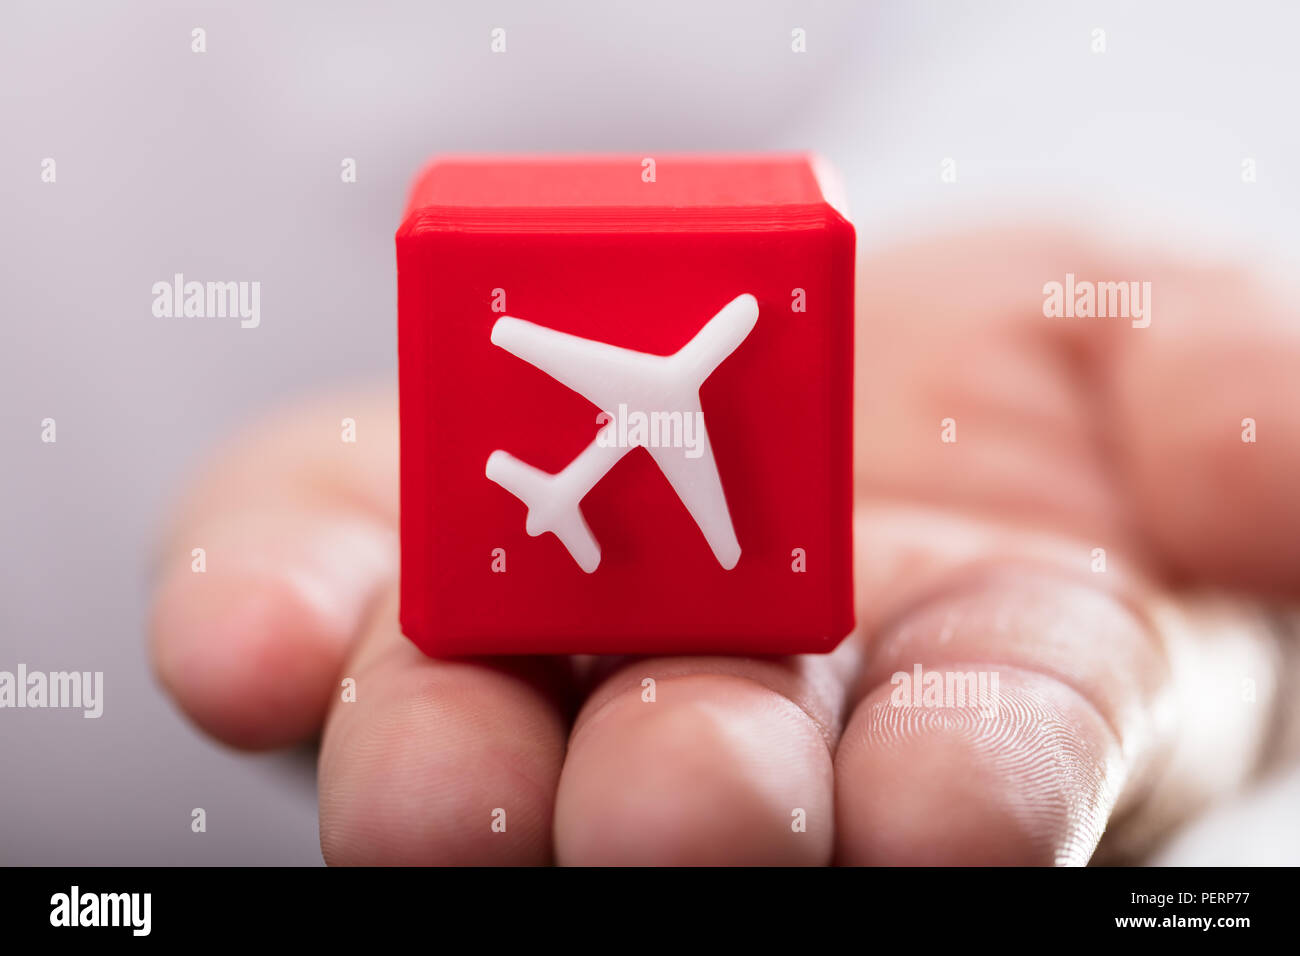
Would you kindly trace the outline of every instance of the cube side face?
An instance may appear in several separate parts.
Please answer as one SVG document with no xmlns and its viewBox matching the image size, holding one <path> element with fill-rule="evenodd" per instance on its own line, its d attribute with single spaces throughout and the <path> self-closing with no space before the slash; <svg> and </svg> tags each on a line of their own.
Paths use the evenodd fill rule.
<svg viewBox="0 0 1300 956">
<path fill-rule="evenodd" d="M 789 653 L 830 651 L 852 628 L 852 403 L 853 229 L 827 206 L 782 228 L 708 225 L 662 232 L 638 227 L 587 232 L 501 231 L 435 226 L 403 229 L 398 239 L 402 513 L 402 622 L 405 633 L 430 655 L 545 653 Z M 691 339 L 718 310 L 744 292 L 756 297 L 760 313 L 752 332 L 703 382 L 699 400 L 742 556 L 731 571 L 723 568 L 646 448 L 632 448 L 581 500 L 581 512 L 601 548 L 600 565 L 584 573 L 554 534 L 527 535 L 525 504 L 485 476 L 485 461 L 499 448 L 548 473 L 558 473 L 594 440 L 601 408 L 490 341 L 492 325 L 504 314 L 587 339 L 657 355 L 670 355 Z"/>
<path fill-rule="evenodd" d="M 435 325 L 430 320 L 438 306 L 430 297 L 436 288 L 421 272 L 421 263 L 426 257 L 428 242 L 414 243 L 400 234 L 397 241 L 399 390 L 400 578 L 400 622 L 402 631 L 427 653 L 434 653 L 428 639 L 435 633 L 431 582 L 435 576 L 434 497 L 433 479 L 438 472 L 434 456 L 433 411 L 431 383 L 438 373 Z"/>
</svg>

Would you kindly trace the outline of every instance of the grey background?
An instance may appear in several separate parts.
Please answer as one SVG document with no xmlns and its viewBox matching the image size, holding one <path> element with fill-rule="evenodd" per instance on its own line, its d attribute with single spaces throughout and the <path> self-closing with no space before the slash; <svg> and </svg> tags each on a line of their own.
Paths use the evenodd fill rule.
<svg viewBox="0 0 1300 956">
<path fill-rule="evenodd" d="M 85 721 L 78 712 L 0 710 L 0 863 L 319 863 L 311 753 L 247 757 L 219 748 L 189 728 L 154 686 L 144 652 L 149 550 L 169 501 L 197 455 L 222 433 L 288 397 L 313 387 L 391 376 L 395 368 L 393 236 L 411 176 L 440 150 L 628 151 L 818 149 L 841 168 L 863 246 L 968 219 L 1045 219 L 1154 238 L 1277 271 L 1294 270 L 1300 257 L 1299 14 L 1292 3 L 7 3 L 0 9 L 0 668 L 105 671 L 105 716 Z M 1177 863 L 1300 851 L 1279 807 L 1296 804 L 1300 782 L 1211 820 L 1167 852 Z M 263 322 L 255 331 L 233 320 L 156 320 L 150 313 L 152 284 L 177 272 L 201 279 L 261 280 Z M 190 807 L 208 810 L 209 833 L 190 833 Z M 507 28 L 507 54 L 489 53 L 489 30 Z M 58 444 L 40 443 L 40 420 L 58 419 Z M 958 164 L 958 182 L 939 182 L 939 162 L 951 156 Z M 1246 813 L 1260 835 L 1225 841 Z M 1260 181 L 1244 187 L 1242 157 L 1256 157 Z M 208 52 L 190 53 L 190 29 L 206 28 Z M 356 157 L 359 182 L 339 180 L 342 157 Z M 1107 30 L 1108 53 L 1090 53 L 1091 29 Z M 807 30 L 808 53 L 791 53 L 794 27 Z M 44 156 L 57 160 L 56 184 L 40 181 Z"/>
</svg>

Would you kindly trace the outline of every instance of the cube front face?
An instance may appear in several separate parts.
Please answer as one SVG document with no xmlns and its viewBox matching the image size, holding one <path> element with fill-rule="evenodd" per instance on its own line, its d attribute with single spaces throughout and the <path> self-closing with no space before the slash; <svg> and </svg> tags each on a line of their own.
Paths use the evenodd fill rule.
<svg viewBox="0 0 1300 956">
<path fill-rule="evenodd" d="M 402 626 L 407 635 L 431 656 L 544 653 L 793 653 L 831 650 L 852 628 L 851 512 L 853 228 L 824 202 L 782 211 L 730 207 L 667 217 L 663 209 L 622 207 L 582 217 L 533 209 L 521 222 L 451 206 L 413 208 L 398 236 L 402 515 Z M 501 450 L 546 473 L 560 474 L 594 442 L 604 409 L 493 341 L 493 325 L 505 315 L 569 335 L 655 356 L 670 356 L 694 337 L 718 311 L 744 293 L 757 299 L 758 320 L 699 387 L 699 403 L 740 555 L 731 570 L 723 567 L 700 527 L 646 446 L 627 449 L 580 500 L 580 513 L 600 549 L 596 570 L 585 572 L 556 533 L 528 534 L 526 503 L 486 476 L 488 457 Z M 615 394 L 621 384 L 616 368 L 606 378 Z"/>
</svg>

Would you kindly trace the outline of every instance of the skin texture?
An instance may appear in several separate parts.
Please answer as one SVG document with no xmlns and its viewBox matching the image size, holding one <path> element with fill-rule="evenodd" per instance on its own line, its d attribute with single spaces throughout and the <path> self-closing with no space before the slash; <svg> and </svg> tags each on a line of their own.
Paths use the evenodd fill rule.
<svg viewBox="0 0 1300 956">
<path fill-rule="evenodd" d="M 191 490 L 163 549 L 150 636 L 157 674 L 183 710 L 212 736 L 245 749 L 274 748 L 320 737 L 320 842 L 328 863 L 694 863 L 1063 864 L 1129 859 L 1259 769 L 1266 737 L 1295 707 L 1279 693 L 1281 658 L 1264 609 L 1300 596 L 1300 387 L 1300 315 L 1240 275 L 1139 252 L 1119 254 L 1049 230 L 1018 229 L 929 239 L 864 255 L 859 274 L 856 489 L 858 631 L 831 655 L 783 659 L 731 658 L 428 660 L 397 630 L 397 422 L 395 390 L 333 396 L 272 419 L 217 454 Z M 1151 281 L 1152 325 L 1137 330 L 1126 320 L 1044 318 L 1042 285 L 1069 272 L 1083 279 Z M 998 709 L 894 707 L 891 674 L 924 670 L 998 673 Z M 337 440 L 340 417 L 358 421 L 356 445 Z M 190 548 L 206 548 L 207 574 L 190 573 Z M 342 678 L 356 679 L 357 702 L 340 703 Z M 1242 443 L 1242 418 L 1257 421 L 1258 442 Z M 641 679 L 656 678 L 656 702 L 641 702 Z M 494 809 L 507 810 L 507 833 L 490 830 Z M 941 422 L 956 421 L 957 442 L 940 442 Z M 1095 548 L 1105 548 L 1105 572 L 1094 571 Z M 802 809 L 807 831 L 791 829 Z"/>
</svg>

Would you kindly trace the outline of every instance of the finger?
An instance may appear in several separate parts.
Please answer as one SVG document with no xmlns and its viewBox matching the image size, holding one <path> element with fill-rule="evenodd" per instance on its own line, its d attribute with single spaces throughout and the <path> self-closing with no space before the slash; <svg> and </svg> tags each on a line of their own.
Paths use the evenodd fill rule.
<svg viewBox="0 0 1300 956">
<path fill-rule="evenodd" d="M 1300 329 L 1292 296 L 1231 270 L 1173 263 L 1139 248 L 1122 249 L 1049 230 L 1011 229 L 924 240 L 867 255 L 862 268 L 860 314 L 874 317 L 857 328 L 856 483 L 860 494 L 997 515 L 1010 522 L 1073 535 L 1149 563 L 1153 574 L 1286 595 L 1300 593 L 1300 497 L 1294 494 L 1294 477 L 1300 470 Z M 1148 284 L 1144 317 L 1045 317 L 1043 287 L 1069 273 L 1088 281 Z"/>
<path fill-rule="evenodd" d="M 354 681 L 355 701 L 335 700 L 322 741 L 319 766 L 321 846 L 328 864 L 539 864 L 551 862 L 553 808 L 567 732 L 564 701 L 568 690 L 568 659 L 499 658 L 491 662 L 443 661 L 428 658 L 399 632 L 395 592 L 379 605 L 372 624 L 342 673 Z"/>
<path fill-rule="evenodd" d="M 842 862 L 896 864 L 1030 864 L 1083 863 L 1089 859 L 1113 810 L 1140 791 L 1170 737 L 1169 668 L 1163 646 L 1147 623 L 1115 597 L 1052 572 L 1010 565 L 955 579 L 883 630 L 871 646 L 853 711 L 836 756 L 838 852 Z M 927 698 L 923 692 L 935 679 L 941 691 Z M 985 696 L 961 698 L 982 686 Z"/>
<path fill-rule="evenodd" d="M 1147 616 L 1167 650 L 1171 670 L 1169 707 L 1176 717 L 1171 725 L 1177 730 L 1159 761 L 1159 771 L 1132 802 L 1131 811 L 1113 818 L 1095 858 L 1111 863 L 1143 861 L 1180 825 L 1242 788 L 1271 760 L 1281 758 L 1291 708 L 1283 708 L 1285 686 L 1291 676 L 1273 608 L 1259 600 L 1202 592 L 1155 599 L 1147 605 Z"/>
<path fill-rule="evenodd" d="M 1011 230 L 922 240 L 865 255 L 861 269 L 859 321 L 855 333 L 855 486 L 860 497 L 893 500 L 996 516 L 1004 521 L 1104 541 L 1109 548 L 1135 550 L 1125 524 L 1120 494 L 1098 449 L 1093 398 L 1080 344 L 1085 325 L 1042 316 L 1042 283 L 1067 269 L 1086 273 L 1102 268 L 1078 240 L 1043 231 Z"/>
<path fill-rule="evenodd" d="M 395 409 L 390 398 L 382 397 L 301 408 L 219 455 L 189 499 L 162 553 L 151 618 L 151 644 L 155 669 L 165 687 L 198 725 L 227 743 L 250 748 L 282 746 L 318 732 L 334 678 L 377 590 L 397 574 Z M 356 418 L 361 436 L 355 445 L 339 441 L 337 412 L 346 409 Z"/>
<path fill-rule="evenodd" d="M 379 584 L 396 576 L 396 531 L 372 520 L 324 505 L 309 508 L 287 503 L 279 508 L 251 509 L 195 526 L 188 539 L 205 547 L 205 572 L 193 573 L 186 554 L 177 554 L 174 566 L 157 585 L 152 616 L 152 644 L 155 668 L 163 684 L 195 723 L 220 740 L 245 748 L 269 748 L 293 743 L 318 733 L 342 659 Z"/>
<path fill-rule="evenodd" d="M 583 707 L 572 733 L 557 796 L 555 831 L 557 860 L 564 864 L 823 864 L 830 861 L 833 844 L 833 748 L 838 737 L 847 676 L 856 658 L 857 649 L 848 643 L 833 655 L 782 659 L 672 658 L 638 660 L 621 667 L 599 687 Z"/>
<path fill-rule="evenodd" d="M 1107 394 L 1119 471 L 1131 495 L 1137 521 L 1158 550 L 1163 563 L 1183 579 L 1229 585 L 1255 592 L 1300 595 L 1300 494 L 1295 493 L 1300 459 L 1300 313 L 1242 277 L 1177 271 L 1152 264 L 1152 299 L 1159 307 L 1149 328 L 1132 330 L 1107 361 Z"/>
</svg>

